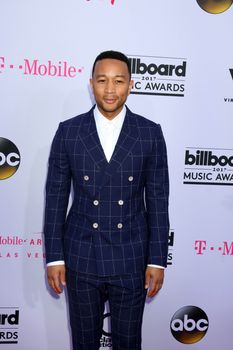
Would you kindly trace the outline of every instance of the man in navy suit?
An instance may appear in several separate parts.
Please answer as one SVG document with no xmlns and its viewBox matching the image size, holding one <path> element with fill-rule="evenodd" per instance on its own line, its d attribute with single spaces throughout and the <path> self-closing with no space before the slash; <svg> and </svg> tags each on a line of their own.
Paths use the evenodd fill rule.
<svg viewBox="0 0 233 350">
<path fill-rule="evenodd" d="M 61 123 L 54 138 L 49 159 L 49 166 L 46 191 L 45 225 L 44 229 L 48 280 L 50 285 L 56 293 L 62 293 L 62 286 L 67 285 L 71 326 L 74 350 L 98 350 L 102 331 L 104 303 L 107 294 L 110 307 L 113 350 L 141 350 L 141 328 L 144 305 L 146 296 L 153 297 L 162 287 L 167 258 L 168 236 L 169 223 L 168 218 L 168 177 L 166 148 L 162 132 L 159 125 L 130 111 L 125 103 L 133 85 L 129 60 L 124 54 L 114 51 L 106 51 L 97 56 L 93 66 L 92 77 L 90 82 L 97 104 L 88 112 Z M 73 187 L 73 202 L 67 216 L 67 207 L 71 189 L 71 182 Z"/>
</svg>

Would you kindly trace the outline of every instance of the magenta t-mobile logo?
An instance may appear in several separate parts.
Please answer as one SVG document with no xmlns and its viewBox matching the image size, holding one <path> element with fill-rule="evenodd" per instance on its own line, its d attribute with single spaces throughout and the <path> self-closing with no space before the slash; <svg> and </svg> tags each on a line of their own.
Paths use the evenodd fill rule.
<svg viewBox="0 0 233 350">
<path fill-rule="evenodd" d="M 114 5 L 115 4 L 115 0 L 110 0 L 111 4 Z M 85 0 L 88 1 L 92 1 L 90 0 Z"/>
<path fill-rule="evenodd" d="M 9 73 L 9 70 L 14 71 L 18 70 L 25 75 L 44 76 L 57 77 L 70 78 L 74 78 L 83 73 L 84 68 L 76 65 L 72 65 L 66 60 L 52 61 L 51 59 L 42 62 L 38 59 L 30 59 L 26 58 L 19 64 L 13 64 L 6 59 L 5 57 L 1 56 L 0 59 L 0 75 L 4 71 Z"/>
<path fill-rule="evenodd" d="M 197 255 L 202 255 L 206 253 L 207 252 L 218 253 L 224 256 L 233 256 L 233 242 L 225 241 L 213 244 L 208 244 L 206 240 L 196 240 L 194 243 L 194 248 L 196 252 Z"/>
</svg>

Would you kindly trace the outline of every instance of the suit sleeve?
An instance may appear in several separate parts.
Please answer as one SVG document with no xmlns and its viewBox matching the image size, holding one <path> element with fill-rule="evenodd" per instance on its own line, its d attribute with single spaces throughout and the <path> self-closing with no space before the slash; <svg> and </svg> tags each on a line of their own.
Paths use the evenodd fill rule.
<svg viewBox="0 0 233 350">
<path fill-rule="evenodd" d="M 68 156 L 65 147 L 62 124 L 61 122 L 53 140 L 49 158 L 48 174 L 46 184 L 46 198 L 45 211 L 44 230 L 46 261 L 48 263 L 53 261 L 64 260 L 63 249 L 63 243 L 64 229 L 69 198 L 71 181 L 71 174 Z"/>
<path fill-rule="evenodd" d="M 169 185 L 167 159 L 166 145 L 160 125 L 156 125 L 152 153 L 147 164 L 145 195 L 145 199 L 147 211 L 148 219 L 149 236 L 148 257 L 147 264 L 154 264 L 166 267 L 167 265 L 168 241 L 169 226 L 168 207 Z"/>
</svg>

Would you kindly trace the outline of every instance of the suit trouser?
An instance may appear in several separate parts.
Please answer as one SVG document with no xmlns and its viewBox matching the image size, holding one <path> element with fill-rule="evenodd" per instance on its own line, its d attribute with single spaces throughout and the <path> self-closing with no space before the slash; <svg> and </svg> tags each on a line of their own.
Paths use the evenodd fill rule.
<svg viewBox="0 0 233 350">
<path fill-rule="evenodd" d="M 103 277 L 80 273 L 68 269 L 67 274 L 67 284 L 69 303 L 70 322 L 72 332 L 73 350 L 98 350 L 100 346 L 100 339 L 102 335 L 104 304 L 107 296 L 109 302 L 111 318 L 111 328 L 112 346 L 113 350 L 141 350 L 141 327 L 146 294 L 144 287 L 144 273 L 130 274 L 119 276 L 113 276 Z"/>
</svg>

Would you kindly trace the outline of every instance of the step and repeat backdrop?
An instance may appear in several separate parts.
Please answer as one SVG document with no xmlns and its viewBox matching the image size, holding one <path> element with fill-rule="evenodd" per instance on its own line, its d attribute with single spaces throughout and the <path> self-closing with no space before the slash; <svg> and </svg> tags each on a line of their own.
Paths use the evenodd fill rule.
<svg viewBox="0 0 233 350">
<path fill-rule="evenodd" d="M 0 121 L 0 277 L 0 349 L 19 350 L 32 350 L 71 349 L 66 290 L 61 296 L 54 296 L 46 282 L 43 231 L 44 192 L 48 156 L 52 139 L 59 122 L 89 110 L 93 103 L 89 82 L 92 64 L 96 56 L 102 51 L 110 49 L 122 51 L 130 57 L 134 88 L 126 103 L 131 110 L 161 124 L 167 143 L 170 178 L 170 223 L 168 264 L 163 290 L 153 299 L 146 302 L 143 324 L 143 350 L 218 349 L 232 350 L 233 296 L 233 223 L 233 54 L 232 43 L 233 21 L 233 1 L 221 0 L 169 0 L 163 1 L 141 0 L 79 0 L 57 1 L 11 0 L 2 2 L 0 17 L 1 37 L 0 44 Z M 100 349 L 111 349 L 111 332 L 110 323 L 111 311 L 106 303 Z"/>
</svg>

